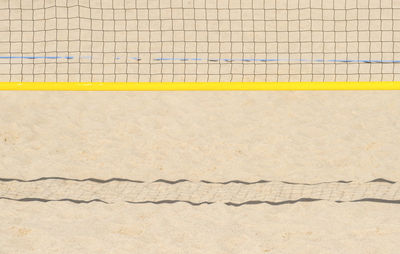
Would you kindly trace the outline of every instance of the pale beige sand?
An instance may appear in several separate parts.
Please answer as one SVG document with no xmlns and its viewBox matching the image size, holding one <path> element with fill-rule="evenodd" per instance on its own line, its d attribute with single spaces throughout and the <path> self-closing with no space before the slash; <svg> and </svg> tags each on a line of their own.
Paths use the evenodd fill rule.
<svg viewBox="0 0 400 254">
<path fill-rule="evenodd" d="M 324 181 L 349 180 L 363 182 L 381 177 L 394 181 L 399 180 L 399 94 L 398 92 L 365 92 L 120 92 L 90 92 L 80 93 L 58 92 L 0 92 L 1 178 L 31 179 L 46 176 L 57 176 L 81 179 L 91 177 L 103 179 L 118 177 L 149 181 L 161 178 L 172 180 L 179 179 L 221 181 L 237 179 L 246 181 L 267 180 L 313 183 Z M 397 253 L 397 240 L 399 233 L 399 205 L 380 203 L 337 203 L 324 201 L 273 206 L 266 204 L 231 207 L 221 203 L 198 206 L 186 204 L 139 205 L 123 203 L 108 204 L 96 203 L 89 204 L 1 201 L 0 253 L 339 253 Z"/>
<path fill-rule="evenodd" d="M 322 203 L 304 204 L 275 207 L 261 205 L 234 208 L 218 205 L 195 207 L 179 204 L 173 205 L 145 206 L 91 204 L 87 205 L 28 203 L 19 203 L 1 202 L 1 253 L 225 253 L 381 253 L 398 253 L 399 217 L 397 205 L 366 204 L 342 204 Z"/>
<path fill-rule="evenodd" d="M 370 92 L 105 92 L 0 92 L 0 177 L 30 180 L 41 177 L 90 178 L 107 179 L 117 177 L 151 182 L 158 179 L 199 181 L 264 180 L 315 183 L 345 180 L 361 185 L 378 177 L 399 182 L 400 93 L 396 92 Z M 125 1 L 79 0 L 64 1 L 0 0 L 0 55 L 73 56 L 73 60 L 46 61 L 42 59 L 0 60 L 0 81 L 231 81 L 313 81 L 399 80 L 399 64 L 344 63 L 326 66 L 320 63 L 258 64 L 201 63 L 197 65 L 181 63 L 151 63 L 151 59 L 160 57 L 239 58 L 370 59 L 399 60 L 398 18 L 400 5 L 395 1 L 323 1 L 319 0 L 261 1 L 207 1 L 207 8 L 204 1 L 127 1 L 129 6 L 120 5 Z M 0 200 L 0 253 L 295 253 L 398 253 L 399 223 L 399 205 L 373 202 L 341 203 L 333 202 L 377 195 L 397 197 L 396 189 L 387 192 L 387 184 L 375 185 L 374 193 L 362 192 L 348 198 L 352 190 L 334 188 L 333 196 L 322 191 L 320 195 L 325 201 L 279 205 L 262 204 L 233 207 L 222 203 L 236 198 L 248 202 L 252 196 L 240 196 L 230 191 L 228 200 L 214 196 L 206 199 L 219 201 L 214 204 L 197 206 L 181 203 L 157 205 L 153 204 L 103 203 L 77 204 L 66 201 L 49 203 Z M 92 189 L 66 190 L 50 184 L 47 191 L 30 185 L 3 182 L 0 192 L 10 198 L 20 199 L 34 194 L 44 198 L 66 198 L 83 199 L 98 195 L 116 194 L 120 190 L 97 192 Z M 216 16 L 220 19 L 234 18 L 234 26 L 240 25 L 242 30 L 222 35 L 215 31 L 234 28 L 225 22 L 215 22 Z M 312 187 L 307 187 L 296 193 L 284 192 L 274 200 L 279 201 L 302 197 Z M 183 14 L 193 21 L 193 15 L 197 15 L 199 33 L 193 34 L 193 22 L 185 22 L 189 26 L 183 29 Z M 268 19 L 252 24 L 238 22 L 239 17 L 259 19 L 260 15 Z M 257 12 L 235 10 L 228 14 L 225 9 L 229 3 L 231 8 L 254 8 Z M 102 7 L 112 9 L 111 2 L 124 11 L 99 13 Z M 287 16 L 286 8 L 292 8 L 290 15 L 294 20 L 276 20 L 275 16 Z M 197 13 L 182 13 L 182 6 L 199 8 Z M 141 65 L 127 61 L 127 57 L 143 57 Z M 230 36 L 234 40 L 248 39 L 258 43 L 230 43 Z M 162 22 L 149 22 L 154 14 L 166 17 Z M 146 9 L 159 4 L 166 8 L 161 12 Z M 196 37 L 198 41 L 182 46 L 182 41 Z M 89 17 L 109 20 L 105 22 L 89 21 Z M 190 193 L 179 188 L 170 194 Z M 188 195 L 191 201 L 202 200 L 198 196 Z M 362 27 L 372 31 L 354 32 Z M 70 20 L 54 19 L 55 14 Z M 58 31 L 43 33 L 58 26 Z M 318 16 L 310 23 L 311 14 Z M 113 196 L 112 201 L 126 196 Z M 210 42 L 229 38 L 221 43 Z M 89 3 L 94 11 L 89 14 Z M 169 32 L 175 26 L 175 35 Z M 300 16 L 306 19 L 298 23 Z"/>
<path fill-rule="evenodd" d="M 398 116 L 400 109 L 399 93 L 387 91 L 343 92 L 86 92 L 4 92 L 0 94 L 1 115 L 0 130 L 2 138 L 1 152 L 4 156 L 1 161 L 2 177 L 30 179 L 45 176 L 57 176 L 75 178 L 87 178 L 95 175 L 99 178 L 122 177 L 141 180 L 178 179 L 221 181 L 237 179 L 251 181 L 262 179 L 269 180 L 303 182 L 350 180 L 366 181 L 382 177 L 400 179 L 400 174 L 396 167 L 400 162 L 397 136 L 400 123 Z"/>
</svg>

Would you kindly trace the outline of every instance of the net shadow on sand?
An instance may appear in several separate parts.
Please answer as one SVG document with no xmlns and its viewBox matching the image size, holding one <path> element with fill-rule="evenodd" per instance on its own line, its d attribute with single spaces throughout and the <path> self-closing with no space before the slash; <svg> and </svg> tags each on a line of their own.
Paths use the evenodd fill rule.
<svg viewBox="0 0 400 254">
<path fill-rule="evenodd" d="M 324 201 L 340 203 L 351 202 L 372 202 L 400 204 L 400 184 L 395 182 L 380 178 L 368 182 L 338 181 L 330 182 L 308 183 L 280 182 L 263 180 L 252 182 L 233 180 L 224 182 L 194 181 L 183 179 L 173 181 L 162 179 L 150 182 L 119 178 L 113 178 L 105 180 L 95 178 L 79 179 L 56 177 L 44 177 L 31 180 L 0 178 L 0 199 L 23 202 L 71 202 L 77 204 L 93 203 L 94 202 L 108 204 L 123 203 L 136 204 L 165 204 L 186 203 L 194 206 L 215 204 L 219 203 L 229 206 L 237 206 L 264 204 L 273 205 L 284 205 L 302 202 L 309 202 Z"/>
</svg>

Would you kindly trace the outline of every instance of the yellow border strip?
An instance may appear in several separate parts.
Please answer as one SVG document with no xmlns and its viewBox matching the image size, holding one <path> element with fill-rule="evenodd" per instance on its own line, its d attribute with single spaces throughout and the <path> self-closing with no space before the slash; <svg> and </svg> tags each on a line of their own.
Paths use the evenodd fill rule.
<svg viewBox="0 0 400 254">
<path fill-rule="evenodd" d="M 116 82 L 94 83 L 70 82 L 0 82 L 0 90 L 49 90 L 72 91 L 174 91 L 178 90 L 183 91 L 195 91 L 238 90 L 400 90 L 400 81 L 394 82 L 138 82 Z"/>
</svg>

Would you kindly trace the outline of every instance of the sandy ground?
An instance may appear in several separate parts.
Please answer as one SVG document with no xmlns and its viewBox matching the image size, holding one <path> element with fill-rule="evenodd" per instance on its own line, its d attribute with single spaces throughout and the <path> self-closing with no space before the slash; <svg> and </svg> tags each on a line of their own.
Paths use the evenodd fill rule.
<svg viewBox="0 0 400 254">
<path fill-rule="evenodd" d="M 270 180 L 312 184 L 344 180 L 362 183 L 381 177 L 398 183 L 400 158 L 400 93 L 391 91 L 343 92 L 4 92 L 0 93 L 0 177 L 26 180 L 44 177 L 61 177 L 75 179 L 94 178 L 98 179 L 121 178 L 150 182 L 159 179 L 201 181 L 247 181 Z M 399 4 L 395 1 L 323 1 L 319 0 L 257 1 L 200 1 L 114 1 L 76 0 L 64 1 L 0 0 L 0 56 L 72 57 L 56 59 L 0 59 L 0 81 L 288 81 L 386 81 L 399 80 L 399 63 L 363 63 L 358 60 L 399 60 Z M 219 203 L 197 206 L 184 203 L 165 204 L 91 203 L 16 201 L 0 199 L 0 253 L 222 253 L 398 253 L 400 205 L 374 202 L 340 203 L 329 201 L 275 205 L 262 204 L 234 207 Z M 3 178 L 0 182 L 0 193 L 29 193 L 29 189 L 4 189 Z M 156 61 L 160 58 L 201 58 L 195 61 Z M 275 62 L 246 62 L 242 59 L 280 59 Z M 58 189 L 55 185 L 48 189 L 51 195 Z M 208 59 L 240 59 L 233 62 Z M 338 60 L 357 60 L 353 62 L 334 62 Z M 142 58 L 141 63 L 133 58 Z"/>
<path fill-rule="evenodd" d="M 238 179 L 250 182 L 261 179 L 310 183 L 341 180 L 366 181 L 378 178 L 399 181 L 399 147 L 399 92 L 365 92 L 119 92 L 0 92 L 1 178 L 32 179 L 47 176 L 65 177 L 82 179 L 92 177 L 103 179 L 118 177 L 147 181 L 162 178 L 172 180 L 180 179 L 222 181 Z M 27 202 L 1 200 L 0 253 L 254 253 L 397 253 L 399 229 L 399 205 L 379 203 L 337 203 L 324 201 L 273 206 L 264 204 L 233 207 L 220 204 L 193 206 L 186 204 L 112 204 L 92 203 L 88 204 Z"/>
<path fill-rule="evenodd" d="M 1 217 L 2 223 L 0 244 L 2 253 L 341 253 L 398 253 L 399 217 L 398 206 L 373 204 L 354 204 L 340 205 L 328 203 L 315 203 L 311 205 L 293 205 L 279 207 L 263 206 L 250 206 L 238 208 L 230 208 L 218 205 L 204 206 L 195 208 L 188 205 L 146 205 L 140 206 L 124 205 L 120 206 L 25 203 L 17 203 L 1 202 Z"/>
</svg>

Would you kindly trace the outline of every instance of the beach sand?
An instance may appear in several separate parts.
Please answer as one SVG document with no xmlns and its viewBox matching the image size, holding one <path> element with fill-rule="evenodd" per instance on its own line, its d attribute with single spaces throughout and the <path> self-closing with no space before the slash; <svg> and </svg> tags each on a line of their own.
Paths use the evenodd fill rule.
<svg viewBox="0 0 400 254">
<path fill-rule="evenodd" d="M 395 91 L 223 92 L 58 92 L 0 91 L 0 194 L 7 195 L 0 198 L 0 254 L 41 253 L 327 253 L 398 253 L 400 204 L 377 202 L 334 202 L 342 199 L 327 198 L 319 201 L 276 204 L 248 204 L 236 207 L 228 205 L 217 198 L 215 203 L 196 206 L 189 203 L 137 204 L 122 202 L 103 203 L 99 201 L 78 204 L 72 201 L 99 194 L 78 180 L 92 178 L 96 181 L 116 178 L 143 181 L 145 185 L 161 179 L 172 181 L 184 179 L 197 184 L 201 181 L 222 182 L 237 180 L 244 182 L 266 181 L 300 183 L 296 188 L 308 189 L 326 182 L 351 181 L 362 186 L 369 181 L 381 178 L 396 182 L 400 181 L 400 93 Z M 392 37 L 398 29 L 396 24 L 378 23 L 383 16 L 398 20 L 399 12 L 387 13 L 387 9 L 400 10 L 395 1 L 367 1 L 347 1 L 349 12 L 343 12 L 346 1 L 275 1 L 208 1 L 207 9 L 204 1 L 129 1 L 131 19 L 120 22 L 124 15 L 108 11 L 120 7 L 124 1 L 24 1 L 1 0 L 0 5 L 0 56 L 69 56 L 73 59 L 0 59 L 0 81 L 307 81 L 387 81 L 398 80 L 398 63 L 320 63 L 318 59 L 360 59 L 397 60 L 399 43 Z M 23 181 L 44 177 L 65 178 L 74 183 L 82 184 L 82 194 L 50 184 L 47 194 L 40 200 L 7 200 L 13 197 L 40 198 L 28 195 L 34 193 Z M 260 13 L 221 12 L 217 18 L 213 6 L 236 8 L 238 4 L 254 3 L 259 11 L 263 2 L 268 11 L 264 25 L 242 23 L 241 19 L 256 19 Z M 184 61 L 156 62 L 158 57 L 251 59 L 292 58 L 291 63 L 276 62 L 260 63 L 200 61 L 194 64 Z M 198 34 L 193 34 L 193 24 L 188 21 L 188 31 L 183 31 L 182 4 L 189 9 L 197 4 Z M 207 25 L 214 30 L 216 18 L 234 20 L 243 27 L 224 38 L 218 31 L 232 28 L 222 21 L 216 31 L 204 31 Z M 351 22 L 344 28 L 342 19 L 354 19 L 354 14 L 361 19 L 370 18 L 371 24 Z M 387 182 L 374 193 L 390 200 Z M 368 28 L 382 34 L 361 32 L 354 38 L 353 26 Z M 309 21 L 311 12 L 327 21 L 325 25 Z M 285 17 L 290 6 L 292 21 L 276 20 L 275 15 Z M 166 18 L 160 23 L 150 21 L 155 13 Z M 125 182 L 117 183 L 115 193 L 124 192 Z M 76 199 L 46 202 L 55 196 Z M 263 43 L 231 43 L 240 39 Z M 182 45 L 182 41 L 194 39 L 199 43 Z M 19 180 L 21 188 L 7 188 Z M 234 185 L 218 183 L 227 191 Z M 41 180 L 34 183 L 39 187 L 50 181 Z M 157 4 L 163 4 L 165 11 L 158 13 Z M 140 65 L 133 57 L 143 58 Z M 118 28 L 131 33 L 116 32 Z M 174 24 L 175 34 L 169 34 Z M 349 188 L 343 196 L 352 194 Z M 109 19 L 104 24 L 98 19 Z M 306 19 L 296 23 L 300 16 Z"/>
<path fill-rule="evenodd" d="M 269 180 L 308 183 L 343 180 L 363 182 L 379 178 L 395 181 L 399 179 L 398 167 L 399 105 L 399 93 L 390 91 L 350 92 L 21 92 L 0 92 L 1 118 L 1 177 L 6 178 L 29 179 L 53 176 L 78 179 L 91 178 L 105 179 L 116 177 L 146 181 L 187 179 L 192 180 L 227 181 L 237 179 L 245 181 Z M 198 206 L 180 203 L 172 204 L 104 204 L 100 203 L 76 204 L 69 202 L 21 202 L 1 200 L 0 253 L 264 253 L 395 253 L 399 231 L 398 218 L 398 205 L 381 203 L 339 203 L 324 201 L 273 206 L 266 204 L 232 207 L 220 203 Z"/>
</svg>

